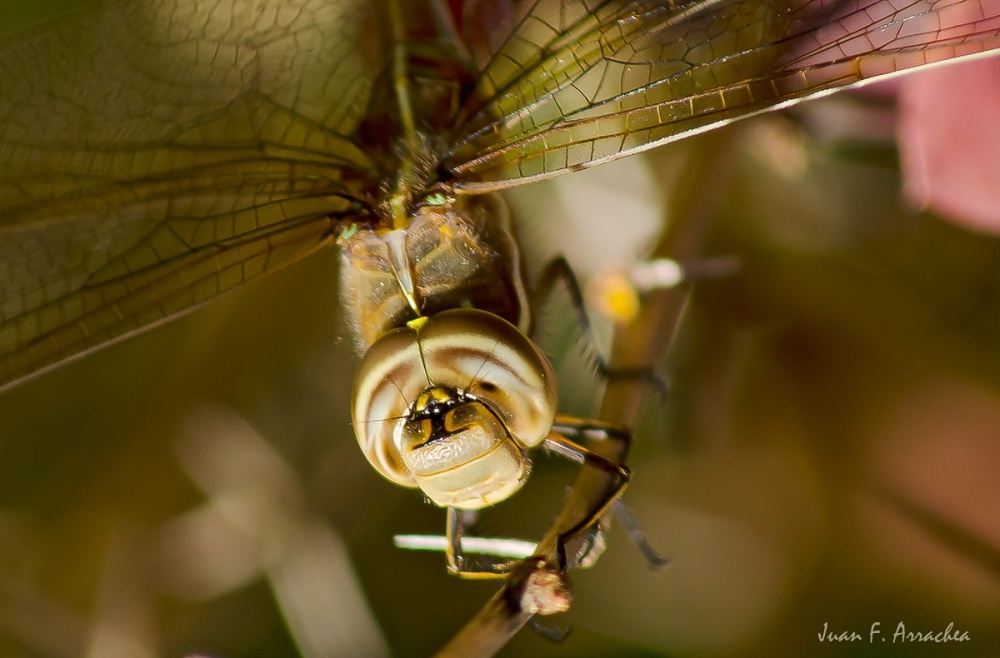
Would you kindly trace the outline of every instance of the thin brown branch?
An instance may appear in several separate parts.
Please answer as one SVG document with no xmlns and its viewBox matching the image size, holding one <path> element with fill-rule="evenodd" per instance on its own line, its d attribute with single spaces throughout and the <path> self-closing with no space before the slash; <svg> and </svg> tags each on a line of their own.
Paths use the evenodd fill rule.
<svg viewBox="0 0 1000 658">
<path fill-rule="evenodd" d="M 534 556 L 520 563 L 502 588 L 438 653 L 439 657 L 486 657 L 495 655 L 535 614 L 550 614 L 566 610 L 570 602 L 567 575 L 553 569 L 558 564 L 557 549 L 560 536 L 574 527 L 615 490 L 615 477 L 605 470 L 583 467 L 555 520 L 540 542 Z M 719 199 L 712 191 L 725 167 L 722 157 L 723 146 L 728 140 L 728 131 L 718 131 L 688 142 L 690 152 L 666 216 L 676 219 L 669 223 L 651 257 L 689 261 L 699 257 L 699 249 Z M 644 300 L 639 317 L 617 333 L 610 361 L 617 366 L 646 365 L 658 362 L 671 344 L 689 289 L 687 285 L 676 288 L 651 292 Z M 648 383 L 633 377 L 608 381 L 598 419 L 631 430 L 636 424 Z M 604 441 L 594 448 L 605 456 L 624 463 L 627 448 L 622 442 Z"/>
</svg>

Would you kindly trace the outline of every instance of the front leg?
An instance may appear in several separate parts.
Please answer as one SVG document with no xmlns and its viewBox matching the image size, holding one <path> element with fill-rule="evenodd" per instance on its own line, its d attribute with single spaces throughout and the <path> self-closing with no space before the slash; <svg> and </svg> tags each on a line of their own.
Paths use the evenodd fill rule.
<svg viewBox="0 0 1000 658">
<path fill-rule="evenodd" d="M 467 555 L 462 546 L 462 541 L 471 525 L 475 522 L 477 512 L 449 507 L 447 511 L 446 524 L 446 544 L 445 549 L 448 573 L 467 579 L 504 579 L 520 560 L 504 559 L 489 555 Z"/>
<path fill-rule="evenodd" d="M 579 566 L 588 561 L 588 556 L 595 546 L 602 544 L 602 539 L 598 536 L 602 531 L 597 525 L 611 505 L 618 499 L 628 484 L 630 477 L 630 471 L 624 464 L 597 453 L 554 431 L 545 439 L 543 445 L 550 450 L 575 462 L 594 467 L 609 473 L 612 478 L 612 484 L 606 495 L 595 503 L 575 524 L 560 533 L 557 543 L 557 551 L 560 569 L 564 570 L 571 566 Z M 567 554 L 567 543 L 589 529 L 594 533 L 590 547 L 586 548 L 581 555 L 576 555 L 571 562 Z"/>
<path fill-rule="evenodd" d="M 555 420 L 553 430 L 565 438 L 584 439 L 592 441 L 613 441 L 619 445 L 615 453 L 618 459 L 624 460 L 631 448 L 631 434 L 623 428 L 597 420 L 585 419 L 560 414 Z M 669 561 L 652 548 L 627 506 L 617 497 L 611 504 L 612 510 L 651 568 L 656 569 L 665 566 Z M 547 446 L 562 455 L 579 461 L 572 451 L 555 444 Z"/>
<path fill-rule="evenodd" d="M 599 434 L 603 438 L 612 438 L 625 443 L 623 454 L 627 451 L 629 436 L 628 432 L 599 421 L 585 421 L 567 416 L 558 416 L 553 430 L 543 443 L 546 448 L 574 462 L 598 468 L 613 475 L 613 487 L 606 498 L 597 502 L 578 522 L 561 533 L 558 542 L 559 569 L 564 570 L 570 566 L 579 566 L 587 561 L 588 554 L 598 545 L 602 544 L 602 538 L 597 536 L 601 531 L 596 524 L 625 489 L 630 477 L 630 470 L 623 464 L 593 451 L 560 434 L 560 430 L 574 436 L 594 438 Z M 445 552 L 449 572 L 460 577 L 470 579 L 490 579 L 503 578 L 518 564 L 518 560 L 501 559 L 493 555 L 467 555 L 462 545 L 470 526 L 475 522 L 477 512 L 448 507 L 447 511 Z M 569 560 L 567 556 L 567 543 L 589 529 L 593 529 L 595 535 L 590 546 L 579 559 Z"/>
<path fill-rule="evenodd" d="M 588 419 L 562 414 L 558 414 L 554 420 L 552 431 L 578 444 L 579 440 L 598 441 L 612 441 L 618 444 L 616 457 L 623 462 L 627 456 L 631 446 L 631 434 L 627 429 L 608 423 L 593 419 Z M 557 446 L 548 446 L 552 449 L 568 458 L 581 462 L 582 460 L 575 456 L 574 450 L 565 453 Z"/>
</svg>

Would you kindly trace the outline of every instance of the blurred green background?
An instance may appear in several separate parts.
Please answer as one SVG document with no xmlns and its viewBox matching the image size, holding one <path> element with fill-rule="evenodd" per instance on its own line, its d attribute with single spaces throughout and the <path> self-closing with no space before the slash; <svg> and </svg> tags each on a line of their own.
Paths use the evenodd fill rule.
<svg viewBox="0 0 1000 658">
<path fill-rule="evenodd" d="M 750 121 L 725 131 L 726 168 L 720 173 L 703 254 L 737 256 L 743 264 L 738 275 L 696 285 L 670 351 L 656 363 L 672 384 L 665 400 L 649 394 L 630 463 L 635 478 L 625 497 L 654 546 L 673 559 L 668 569 L 651 573 L 625 534 L 614 528 L 607 553 L 593 570 L 574 573 L 575 607 L 555 623 L 572 625 L 571 636 L 559 647 L 525 628 L 502 655 L 627 656 L 997 656 L 1000 643 L 1000 239 L 973 234 L 903 205 L 887 99 L 855 96 L 824 101 L 829 112 L 849 108 L 890 127 L 875 135 L 820 138 L 804 129 L 811 110 Z M 443 644 L 495 590 L 495 584 L 459 581 L 446 574 L 443 557 L 394 549 L 394 533 L 442 533 L 445 515 L 413 493 L 389 485 L 370 469 L 354 442 L 347 409 L 356 359 L 340 316 L 336 250 L 329 250 L 177 321 L 69 365 L 0 396 L 0 656 L 130 658 L 195 654 L 225 658 L 356 655 L 425 656 Z M 628 263 L 651 245 L 677 172 L 703 146 L 699 139 L 511 194 L 529 268 L 536 271 L 548 253 L 566 252 L 585 280 L 604 262 Z M 554 514 L 574 468 L 540 455 L 528 487 L 484 519 L 483 534 L 537 537 Z M 586 373 L 569 307 L 557 298 L 541 313 L 540 341 L 559 368 L 565 411 L 585 415 L 595 410 L 601 385 Z M 940 644 L 891 641 L 900 621 L 908 631 L 966 631 L 970 641 Z M 863 641 L 824 644 L 816 637 L 824 628 L 859 633 Z M 869 642 L 869 629 L 878 621 L 883 641 Z M 11 17 L 0 37 L 19 26 Z"/>
</svg>

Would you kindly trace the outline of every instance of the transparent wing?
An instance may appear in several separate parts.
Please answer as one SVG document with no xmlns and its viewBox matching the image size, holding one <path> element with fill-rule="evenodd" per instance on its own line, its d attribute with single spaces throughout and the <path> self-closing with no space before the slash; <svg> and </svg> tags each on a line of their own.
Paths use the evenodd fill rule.
<svg viewBox="0 0 1000 658">
<path fill-rule="evenodd" d="M 457 187 L 472 190 L 500 189 L 605 162 L 823 92 L 943 60 L 1000 50 L 1000 0 L 541 0 L 517 10 L 501 11 L 497 3 L 479 3 L 480 17 L 490 16 L 495 28 L 478 26 L 485 34 L 477 55 L 487 59 L 475 91 L 464 108 L 459 136 L 444 163 Z"/>
<path fill-rule="evenodd" d="M 373 163 L 347 139 L 361 122 L 384 46 L 370 29 L 369 3 L 364 0 L 176 0 L 172 2 L 110 2 L 6 41 L 0 48 L 0 388 L 41 369 L 175 315 L 301 257 L 333 239 L 339 217 L 350 209 L 352 197 L 342 182 L 349 171 L 353 179 L 377 178 Z"/>
</svg>

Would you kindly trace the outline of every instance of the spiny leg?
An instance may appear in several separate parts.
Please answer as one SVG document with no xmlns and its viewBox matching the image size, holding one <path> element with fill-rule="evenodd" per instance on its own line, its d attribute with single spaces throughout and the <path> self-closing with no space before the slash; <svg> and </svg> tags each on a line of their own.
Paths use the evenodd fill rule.
<svg viewBox="0 0 1000 658">
<path fill-rule="evenodd" d="M 588 548 L 571 563 L 567 555 L 567 546 L 570 541 L 582 533 L 595 527 L 609 508 L 625 489 L 630 479 L 630 471 L 625 465 L 592 451 L 581 445 L 555 432 L 551 432 L 544 441 L 545 447 L 573 461 L 598 468 L 610 474 L 613 478 L 612 484 L 606 495 L 596 502 L 586 514 L 572 526 L 560 533 L 557 543 L 557 550 L 560 569 L 564 570 L 570 566 L 575 566 L 584 561 L 592 548 Z"/>
<path fill-rule="evenodd" d="M 613 438 L 624 442 L 626 453 L 629 440 L 628 432 L 614 426 L 596 421 L 584 421 L 568 416 L 558 416 L 554 431 L 545 439 L 545 446 L 552 451 L 577 463 L 594 466 L 614 475 L 613 488 L 605 499 L 601 500 L 575 525 L 561 533 L 558 542 L 559 566 L 562 571 L 569 566 L 581 566 L 595 545 L 601 542 L 599 537 L 592 537 L 591 542 L 574 561 L 567 560 L 566 543 L 592 527 L 597 534 L 601 532 L 596 525 L 627 485 L 630 473 L 626 466 L 592 451 L 558 433 L 561 429 L 574 436 L 582 436 L 597 433 L 603 438 Z M 519 560 L 507 560 L 487 555 L 467 555 L 462 546 L 462 541 L 476 517 L 476 512 L 447 507 L 446 534 L 446 558 L 449 572 L 467 579 L 481 579 L 502 578 L 517 564 Z"/>
<path fill-rule="evenodd" d="M 561 533 L 557 543 L 560 569 L 585 565 L 590 554 L 602 541 L 599 523 L 609 509 L 613 509 L 632 539 L 652 567 L 656 568 L 666 563 L 650 546 L 628 510 L 619 500 L 630 479 L 630 471 L 624 464 L 592 451 L 568 437 L 590 440 L 612 440 L 621 444 L 619 454 L 623 457 L 628 453 L 632 437 L 627 430 L 605 422 L 560 415 L 555 420 L 552 431 L 544 442 L 545 447 L 563 457 L 580 464 L 593 466 L 613 475 L 614 481 L 608 495 L 596 503 L 580 521 Z M 449 572 L 467 579 L 504 578 L 519 561 L 488 555 L 466 555 L 461 542 L 474 522 L 477 512 L 447 508 L 446 555 Z M 594 533 L 588 545 L 570 560 L 567 555 L 567 543 L 588 530 Z"/>
<path fill-rule="evenodd" d="M 554 420 L 552 430 L 566 438 L 573 439 L 582 439 L 590 441 L 599 441 L 610 440 L 620 444 L 620 459 L 624 460 L 627 456 L 631 446 L 631 433 L 626 429 L 616 425 L 593 419 L 587 419 L 559 413 Z M 571 455 L 564 455 L 571 459 L 576 459 Z"/>
<path fill-rule="evenodd" d="M 566 415 L 558 415 L 555 420 L 553 430 L 564 437 L 592 440 L 611 440 L 621 444 L 619 452 L 623 460 L 631 447 L 631 434 L 623 428 L 597 420 L 579 418 Z M 656 552 L 649 543 L 642 530 L 629 509 L 621 499 L 617 497 L 612 504 L 612 509 L 624 528 L 651 568 L 655 569 L 662 568 L 670 561 Z M 561 445 L 555 449 L 563 454 Z"/>
<path fill-rule="evenodd" d="M 652 547 L 628 506 L 623 503 L 620 498 L 612 503 L 612 510 L 627 533 L 644 558 L 651 569 L 659 569 L 670 563 L 670 559 L 661 555 Z"/>
<path fill-rule="evenodd" d="M 533 616 L 527 621 L 534 631 L 553 644 L 562 644 L 572 631 L 572 627 L 564 624 L 558 624 L 552 625 L 544 623 L 537 617 Z"/>
<path fill-rule="evenodd" d="M 449 506 L 446 517 L 446 558 L 449 572 L 465 579 L 495 579 L 505 577 L 518 562 L 518 560 L 503 559 L 488 555 L 481 555 L 471 556 L 466 554 L 462 546 L 462 540 L 469 528 L 475 521 L 477 515 L 476 511 L 460 510 Z"/>
<path fill-rule="evenodd" d="M 637 379 L 650 382 L 659 390 L 661 394 L 665 394 L 667 387 L 666 381 L 656 373 L 652 367 L 632 367 L 620 368 L 610 366 L 597 346 L 582 290 L 574 272 L 565 256 L 559 255 L 547 264 L 536 286 L 536 292 L 540 298 L 548 297 L 557 282 L 562 282 L 568 293 L 577 318 L 577 322 L 581 331 L 585 354 L 601 378 L 606 379 Z"/>
</svg>

